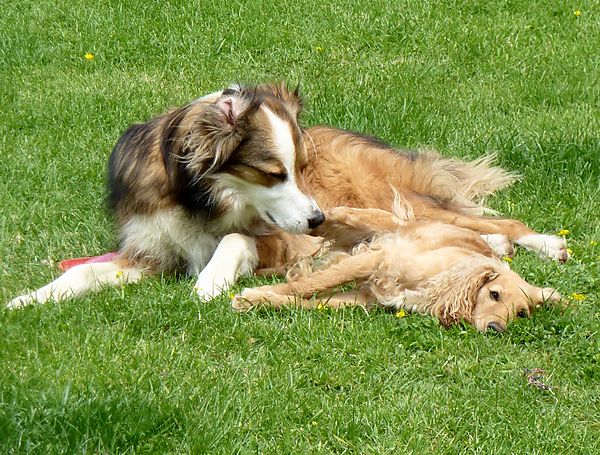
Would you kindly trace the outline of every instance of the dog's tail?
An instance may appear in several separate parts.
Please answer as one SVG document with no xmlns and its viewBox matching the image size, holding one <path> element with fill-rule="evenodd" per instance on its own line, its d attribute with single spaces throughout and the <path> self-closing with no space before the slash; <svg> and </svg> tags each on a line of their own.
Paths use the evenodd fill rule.
<svg viewBox="0 0 600 455">
<path fill-rule="evenodd" d="M 428 195 L 436 199 L 449 202 L 467 211 L 481 212 L 490 210 L 483 206 L 486 197 L 510 185 L 519 178 L 518 174 L 507 171 L 495 165 L 496 156 L 492 154 L 467 162 L 452 158 L 444 157 L 432 151 L 424 151 L 412 156 L 412 172 L 407 173 L 405 168 L 402 178 L 402 183 L 416 193 Z"/>
</svg>

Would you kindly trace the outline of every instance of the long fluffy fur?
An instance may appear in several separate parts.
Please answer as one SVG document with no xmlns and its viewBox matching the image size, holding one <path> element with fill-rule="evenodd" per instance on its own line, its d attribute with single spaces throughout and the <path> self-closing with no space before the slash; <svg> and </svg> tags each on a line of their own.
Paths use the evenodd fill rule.
<svg viewBox="0 0 600 455">
<path fill-rule="evenodd" d="M 517 175 L 494 165 L 496 159 L 495 155 L 487 155 L 469 162 L 441 156 L 436 152 L 430 151 L 420 151 L 415 157 L 413 162 L 403 173 L 403 180 L 407 183 L 401 187 L 406 187 L 417 193 L 427 195 L 440 200 L 450 201 L 463 209 L 479 214 L 490 211 L 484 204 L 486 197 L 510 185 L 517 179 Z"/>
<path fill-rule="evenodd" d="M 466 213 L 479 215 L 488 210 L 483 204 L 486 197 L 514 182 L 519 176 L 495 165 L 496 155 L 488 155 L 469 162 L 440 155 L 436 152 L 428 150 L 409 151 L 396 149 L 376 138 L 328 127 L 318 126 L 307 129 L 305 142 L 311 164 L 306 171 L 306 178 L 318 201 L 325 208 L 341 206 L 390 210 L 393 196 L 390 187 L 404 193 L 412 199 L 413 207 L 418 201 L 445 208 L 449 206 Z"/>
<path fill-rule="evenodd" d="M 499 261 L 487 258 L 474 256 L 468 260 L 453 267 L 439 274 L 423 283 L 415 289 L 407 291 L 393 292 L 383 295 L 379 294 L 379 289 L 371 288 L 375 294 L 379 296 L 383 304 L 388 306 L 393 302 L 398 307 L 398 296 L 402 296 L 403 302 L 401 306 L 409 310 L 434 316 L 446 327 L 464 320 L 472 323 L 472 315 L 476 300 L 477 294 L 482 285 L 490 279 L 501 265 Z"/>
<path fill-rule="evenodd" d="M 287 283 L 244 291 L 234 298 L 233 307 L 244 310 L 250 304 L 272 299 L 276 307 L 292 302 L 308 308 L 315 306 L 303 298 L 317 293 L 326 305 L 331 297 L 334 307 L 357 304 L 368 307 L 377 303 L 386 307 L 428 314 L 438 319 L 443 325 L 448 326 L 463 320 L 472 324 L 480 331 L 489 327 L 503 331 L 507 323 L 521 312 L 531 312 L 548 298 L 555 300 L 559 297 L 553 289 L 541 289 L 526 282 L 495 256 L 490 246 L 475 232 L 449 224 L 429 221 L 414 221 L 409 202 L 397 191 L 394 203 L 394 213 L 373 209 L 336 208 L 327 211 L 326 231 L 334 237 L 339 234 L 343 244 L 342 251 L 327 251 L 324 258 L 317 255 L 304 259 L 288 272 Z M 354 281 L 359 288 L 356 292 L 336 293 L 333 288 Z M 369 238 L 348 249 L 347 239 Z M 291 300 L 284 296 L 295 296 Z"/>
</svg>

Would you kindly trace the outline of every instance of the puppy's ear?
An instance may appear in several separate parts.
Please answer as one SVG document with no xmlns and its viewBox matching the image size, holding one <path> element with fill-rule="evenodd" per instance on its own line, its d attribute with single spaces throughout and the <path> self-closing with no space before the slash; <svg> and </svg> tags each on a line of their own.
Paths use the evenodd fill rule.
<svg viewBox="0 0 600 455">
<path fill-rule="evenodd" d="M 443 325 L 448 326 L 458 322 L 462 319 L 471 322 L 473 310 L 475 306 L 478 292 L 484 284 L 496 278 L 499 274 L 497 266 L 486 260 L 481 263 L 468 261 L 439 274 L 427 283 L 427 292 L 428 296 L 427 311 L 438 318 Z"/>
</svg>

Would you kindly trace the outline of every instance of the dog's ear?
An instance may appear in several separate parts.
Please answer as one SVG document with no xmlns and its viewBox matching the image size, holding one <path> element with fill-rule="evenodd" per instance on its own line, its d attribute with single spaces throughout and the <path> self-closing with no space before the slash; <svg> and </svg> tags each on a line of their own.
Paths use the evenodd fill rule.
<svg viewBox="0 0 600 455">
<path fill-rule="evenodd" d="M 215 102 L 204 107 L 194 118 L 187 139 L 187 153 L 184 159 L 187 169 L 197 176 L 202 176 L 218 170 L 231 156 L 248 132 L 250 116 L 255 112 L 259 104 L 253 91 L 231 88 L 224 91 Z"/>
<path fill-rule="evenodd" d="M 235 88 L 230 88 L 225 90 L 215 103 L 215 105 L 222 117 L 222 124 L 223 128 L 231 128 L 235 129 L 243 118 L 247 113 L 251 103 L 248 97 L 243 96 L 242 92 Z"/>
<path fill-rule="evenodd" d="M 300 92 L 300 88 L 299 84 L 292 90 L 288 87 L 286 83 L 282 81 L 275 86 L 275 94 L 287 104 L 295 116 L 298 117 L 302 111 L 303 107 L 303 102 L 302 97 Z"/>
</svg>

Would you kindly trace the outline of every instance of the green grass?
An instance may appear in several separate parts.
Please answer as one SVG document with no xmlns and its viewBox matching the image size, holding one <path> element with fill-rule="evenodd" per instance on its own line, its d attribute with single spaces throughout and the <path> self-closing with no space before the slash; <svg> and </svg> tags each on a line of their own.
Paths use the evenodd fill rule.
<svg viewBox="0 0 600 455">
<path fill-rule="evenodd" d="M 529 320 L 516 322 L 503 335 L 479 334 L 468 326 L 443 329 L 430 318 L 415 315 L 400 319 L 382 311 L 366 315 L 361 310 L 232 313 L 225 297 L 203 305 L 191 295 L 192 278 L 162 277 L 121 289 L 110 289 L 78 301 L 0 313 L 0 453 L 423 453 L 592 453 L 600 451 L 600 244 L 600 178 L 600 4 L 596 1 L 399 2 L 331 0 L 284 2 L 114 2 L 26 0 L 2 5 L 0 55 L 0 302 L 45 283 L 58 273 L 52 264 L 61 258 L 102 253 L 115 247 L 115 239 L 103 203 L 105 163 L 113 144 L 128 125 L 236 81 L 286 80 L 301 84 L 307 100 L 304 124 L 325 123 L 374 134 L 397 145 L 434 147 L 446 155 L 471 158 L 495 151 L 502 165 L 523 175 L 522 181 L 490 201 L 491 206 L 548 234 L 566 227 L 574 258 L 565 265 L 544 263 L 521 251 L 512 266 L 531 282 L 587 296 L 566 310 L 544 309 Z M 546 393 L 526 383 L 525 368 L 542 367 L 552 391 Z M 261 281 L 249 278 L 239 285 L 254 285 Z"/>
</svg>

